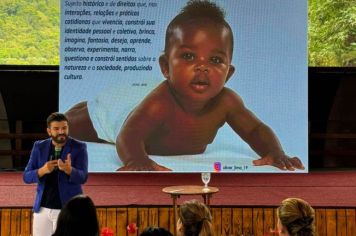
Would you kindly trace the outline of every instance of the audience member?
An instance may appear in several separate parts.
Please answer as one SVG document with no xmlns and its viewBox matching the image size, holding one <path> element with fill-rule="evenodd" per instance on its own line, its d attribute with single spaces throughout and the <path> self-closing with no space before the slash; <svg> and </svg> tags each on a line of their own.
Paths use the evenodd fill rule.
<svg viewBox="0 0 356 236">
<path fill-rule="evenodd" d="M 314 209 L 305 201 L 301 199 L 297 198 L 288 198 L 283 200 L 281 204 L 278 209 L 278 226 L 279 236 L 315 236 L 315 228 L 314 224 L 315 214 Z"/>
<path fill-rule="evenodd" d="M 179 218 L 177 222 L 177 236 L 213 236 L 212 223 L 212 217 L 209 208 L 204 204 L 196 200 L 185 201 L 180 207 L 179 210 Z"/>
<path fill-rule="evenodd" d="M 146 228 L 143 232 L 141 232 L 140 236 L 173 236 L 169 231 L 161 227 L 150 227 Z"/>
<path fill-rule="evenodd" d="M 77 195 L 71 199 L 65 204 L 60 213 L 58 218 L 56 230 L 52 236 L 99 236 L 99 227 L 98 220 L 95 207 L 93 202 L 88 196 L 84 195 Z"/>
</svg>

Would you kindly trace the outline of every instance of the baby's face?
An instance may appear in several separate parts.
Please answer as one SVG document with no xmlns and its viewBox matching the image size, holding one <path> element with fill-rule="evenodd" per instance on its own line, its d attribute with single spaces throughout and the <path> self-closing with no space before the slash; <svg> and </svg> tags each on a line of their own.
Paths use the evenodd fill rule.
<svg viewBox="0 0 356 236">
<path fill-rule="evenodd" d="M 224 86 L 229 77 L 233 74 L 235 68 L 231 65 L 232 45 L 230 35 L 230 31 L 222 25 L 207 19 L 207 21 L 192 22 L 177 26 L 174 31 L 170 39 L 168 50 L 165 55 L 164 63 L 160 62 L 162 70 L 170 85 L 178 96 L 195 101 L 206 101 L 218 95 Z"/>
</svg>

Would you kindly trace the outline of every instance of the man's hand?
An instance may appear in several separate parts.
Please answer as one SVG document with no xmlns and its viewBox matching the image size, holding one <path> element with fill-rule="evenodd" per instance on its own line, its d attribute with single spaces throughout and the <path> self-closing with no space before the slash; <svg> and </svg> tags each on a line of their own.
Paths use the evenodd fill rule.
<svg viewBox="0 0 356 236">
<path fill-rule="evenodd" d="M 58 160 L 50 160 L 52 161 L 47 161 L 42 167 L 38 169 L 38 175 L 40 178 L 46 174 L 48 174 L 52 172 L 55 168 L 56 167 L 58 166 L 57 161 Z"/>
<path fill-rule="evenodd" d="M 299 169 L 304 170 L 305 168 L 302 163 L 300 159 L 296 157 L 292 157 L 292 158 L 284 154 L 279 155 L 275 155 L 269 154 L 258 160 L 254 160 L 253 163 L 256 166 L 269 165 L 274 166 L 282 170 L 287 170 L 294 171 L 295 169 Z"/>
<path fill-rule="evenodd" d="M 124 166 L 116 170 L 119 171 L 172 171 L 172 170 L 166 167 L 162 166 L 151 160 L 147 163 L 144 164 L 146 165 L 137 165 L 133 164 Z"/>
<path fill-rule="evenodd" d="M 58 159 L 58 168 L 62 171 L 63 171 L 68 175 L 70 175 L 72 170 L 71 161 L 71 154 L 69 154 L 68 153 L 67 158 L 64 162 L 60 159 Z"/>
</svg>

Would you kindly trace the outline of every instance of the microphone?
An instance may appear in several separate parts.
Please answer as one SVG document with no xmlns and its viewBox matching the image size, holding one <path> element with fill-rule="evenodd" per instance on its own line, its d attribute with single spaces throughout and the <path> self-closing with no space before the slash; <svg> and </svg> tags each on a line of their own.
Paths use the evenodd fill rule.
<svg viewBox="0 0 356 236">
<path fill-rule="evenodd" d="M 54 160 L 56 160 L 60 159 L 60 155 L 61 153 L 62 147 L 57 147 L 56 145 L 54 152 Z"/>
</svg>

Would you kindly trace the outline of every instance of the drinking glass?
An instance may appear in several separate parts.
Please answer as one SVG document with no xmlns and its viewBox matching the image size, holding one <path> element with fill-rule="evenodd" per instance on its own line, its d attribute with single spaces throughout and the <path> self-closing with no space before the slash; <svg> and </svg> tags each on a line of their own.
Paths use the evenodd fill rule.
<svg viewBox="0 0 356 236">
<path fill-rule="evenodd" d="M 210 181 L 211 177 L 211 173 L 209 172 L 203 172 L 202 174 L 201 172 L 201 177 L 203 184 L 204 182 L 204 186 L 203 190 L 208 190 L 209 188 L 208 189 L 208 184 Z"/>
</svg>

